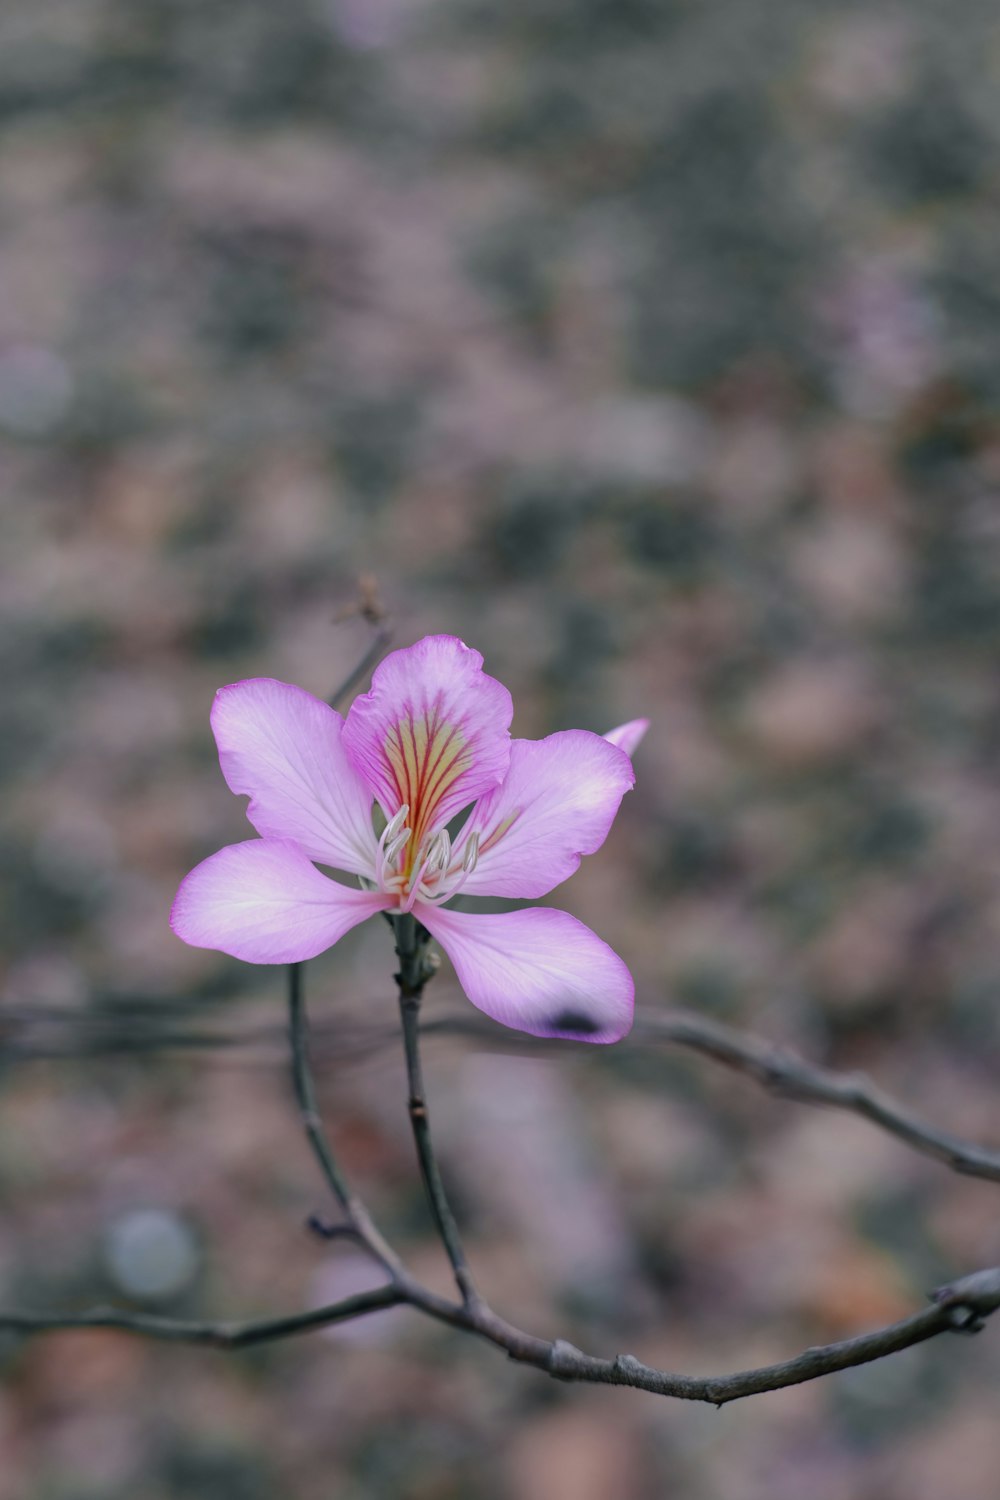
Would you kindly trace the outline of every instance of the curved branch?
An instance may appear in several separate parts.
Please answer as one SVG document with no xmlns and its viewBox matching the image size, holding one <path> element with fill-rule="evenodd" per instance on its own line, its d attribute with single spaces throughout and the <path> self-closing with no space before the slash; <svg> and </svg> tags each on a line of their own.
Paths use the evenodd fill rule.
<svg viewBox="0 0 1000 1500">
<path fill-rule="evenodd" d="M 959 1173 L 1000 1183 L 1000 1155 L 936 1128 L 908 1112 L 860 1073 L 842 1074 L 810 1064 L 789 1049 L 775 1045 L 691 1013 L 678 1010 L 650 1015 L 635 1027 L 634 1038 L 665 1042 L 697 1052 L 736 1071 L 744 1073 L 773 1094 L 800 1102 L 831 1107 L 858 1115 L 917 1150 L 944 1163 Z"/>
<path fill-rule="evenodd" d="M 943 1286 L 931 1294 L 934 1305 L 892 1325 L 833 1344 L 809 1348 L 790 1360 L 720 1376 L 691 1376 L 656 1369 L 625 1353 L 608 1360 L 596 1358 L 559 1339 L 547 1345 L 510 1327 L 488 1309 L 468 1314 L 466 1327 L 504 1348 L 513 1359 L 532 1365 L 561 1380 L 631 1386 L 661 1396 L 705 1402 L 718 1407 L 738 1399 L 807 1382 L 849 1368 L 875 1361 L 948 1332 L 978 1333 L 988 1317 L 1000 1307 L 1000 1268 L 989 1268 Z"/>
<path fill-rule="evenodd" d="M 86 1329 L 105 1329 L 127 1332 L 155 1339 L 233 1349 L 285 1338 L 356 1318 L 397 1305 L 407 1300 L 399 1289 L 391 1285 L 352 1296 L 320 1308 L 279 1318 L 233 1323 L 179 1320 L 110 1308 L 99 1307 L 77 1314 L 57 1314 L 0 1312 L 0 1331 L 28 1335 L 40 1333 Z"/>
<path fill-rule="evenodd" d="M 365 1205 L 350 1189 L 334 1158 L 326 1137 L 317 1107 L 308 1056 L 308 1037 L 304 990 L 304 963 L 289 964 L 288 979 L 289 1025 L 293 1084 L 300 1115 L 310 1146 L 328 1185 L 336 1198 L 345 1217 L 346 1223 L 330 1228 L 314 1217 L 308 1222 L 322 1235 L 346 1234 L 360 1242 L 396 1281 L 402 1271 L 402 1263 L 375 1225 Z"/>
<path fill-rule="evenodd" d="M 0 1330 L 24 1335 L 87 1328 L 112 1329 L 165 1340 L 231 1348 L 280 1339 L 398 1305 L 410 1305 L 455 1328 L 474 1333 L 503 1349 L 511 1358 L 563 1381 L 631 1386 L 657 1395 L 717 1405 L 802 1383 L 889 1356 L 947 1332 L 976 1333 L 1000 1306 L 1000 1268 L 989 1268 L 938 1288 L 932 1295 L 932 1306 L 890 1326 L 833 1344 L 810 1348 L 791 1360 L 721 1376 L 690 1376 L 656 1369 L 625 1353 L 608 1360 L 591 1356 L 562 1340 L 546 1341 L 513 1327 L 480 1301 L 473 1305 L 453 1305 L 403 1276 L 400 1283 L 365 1292 L 326 1307 L 288 1317 L 236 1324 L 190 1322 L 100 1308 L 77 1315 L 0 1313 Z"/>
<path fill-rule="evenodd" d="M 667 1009 L 642 1018 L 622 1046 L 646 1043 L 674 1045 L 699 1054 L 747 1076 L 777 1097 L 851 1112 L 960 1174 L 1000 1183 L 1000 1153 L 940 1129 L 912 1114 L 860 1073 L 845 1074 L 810 1064 L 790 1049 L 680 1009 Z M 158 1019 L 154 1001 L 143 1002 L 140 1018 L 86 1013 L 56 1007 L 6 1008 L 0 1015 L 0 1061 L 27 1061 L 162 1050 L 231 1049 L 274 1045 L 281 1029 L 263 1024 L 237 1031 L 196 1027 L 184 1030 Z M 315 1040 L 321 1044 L 335 1040 L 340 1057 L 363 1058 L 393 1043 L 396 1028 L 325 1023 L 311 1029 Z M 457 1013 L 420 1021 L 420 1034 L 467 1036 L 486 1043 L 501 1036 L 506 1049 L 518 1044 L 480 1016 Z M 531 1049 L 576 1047 L 581 1044 L 535 1041 Z M 52 1041 L 45 1040 L 46 1030 L 55 1034 Z"/>
</svg>

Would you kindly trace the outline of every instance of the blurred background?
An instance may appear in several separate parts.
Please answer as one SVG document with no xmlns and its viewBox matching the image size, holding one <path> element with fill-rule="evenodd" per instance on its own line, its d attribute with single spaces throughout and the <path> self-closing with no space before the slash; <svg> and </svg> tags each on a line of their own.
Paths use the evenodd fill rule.
<svg viewBox="0 0 1000 1500">
<path fill-rule="evenodd" d="M 371 573 L 403 645 L 430 631 L 463 635 L 514 693 L 519 735 L 651 717 L 632 793 L 605 848 L 553 900 L 596 927 L 635 970 L 642 1013 L 681 1004 L 845 1068 L 862 1067 L 932 1121 L 986 1143 L 1000 1139 L 1000 782 L 1000 14 L 987 2 L 831 5 L 818 0 L 507 0 L 9 0 L 0 16 L 0 604 L 4 682 L 0 1057 L 0 1299 L 6 1307 L 79 1309 L 96 1299 L 186 1316 L 261 1316 L 344 1294 L 372 1273 L 303 1227 L 326 1203 L 289 1102 L 280 974 L 184 947 L 166 928 L 169 900 L 190 865 L 249 829 L 220 777 L 207 717 L 217 685 L 270 674 L 327 695 L 367 649 L 371 630 L 350 609 Z M 1000 1455 L 997 1330 L 716 1412 L 622 1391 L 565 1387 L 400 1310 L 356 1327 L 231 1357 L 97 1333 L 0 1344 L 0 1500 L 366 1500 L 655 1500 L 993 1500 Z M 441 1157 L 484 1289 L 522 1327 L 694 1373 L 748 1367 L 910 1312 L 931 1284 L 1000 1258 L 994 1189 L 957 1178 L 855 1120 L 766 1099 L 752 1084 L 664 1048 L 533 1047 L 496 1028 L 489 1039 L 429 1039 L 426 1066 Z M 358 1047 L 360 1033 L 393 1025 L 389 934 L 371 922 L 309 968 L 322 1105 L 338 1150 L 387 1231 L 434 1285 L 447 1285 L 412 1163 L 396 1043 Z M 464 1004 L 446 967 L 426 1001 L 432 1019 Z"/>
</svg>

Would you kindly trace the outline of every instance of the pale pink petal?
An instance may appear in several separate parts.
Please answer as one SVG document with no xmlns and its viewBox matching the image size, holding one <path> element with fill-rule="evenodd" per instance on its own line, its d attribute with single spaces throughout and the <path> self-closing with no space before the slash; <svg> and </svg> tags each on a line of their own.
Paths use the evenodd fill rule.
<svg viewBox="0 0 1000 1500">
<path fill-rule="evenodd" d="M 301 688 L 271 679 L 249 679 L 218 690 L 210 717 L 225 778 L 232 792 L 251 796 L 246 815 L 262 837 L 293 839 L 311 859 L 374 879 L 376 844 L 371 818 L 372 795 L 348 760 L 342 744 L 343 720 L 331 707 Z"/>
<path fill-rule="evenodd" d="M 596 734 L 581 730 L 561 731 L 539 741 L 513 740 L 508 773 L 500 787 L 486 795 L 474 808 L 456 844 L 455 861 L 461 861 L 473 835 L 478 836 L 478 861 L 462 885 L 464 894 L 535 897 L 544 895 L 575 872 L 583 855 L 594 852 L 604 842 L 625 792 L 635 783 L 629 757 Z"/>
<path fill-rule="evenodd" d="M 173 931 L 191 946 L 212 948 L 252 963 L 286 963 L 309 959 L 331 947 L 349 930 L 370 915 L 387 908 L 393 899 L 380 892 L 367 892 L 342 886 L 320 873 L 295 843 L 287 840 L 258 839 L 226 847 L 199 864 L 181 883 L 170 914 Z"/>
<path fill-rule="evenodd" d="M 601 1043 L 616 1042 L 631 1029 L 635 989 L 629 970 L 613 950 L 577 919 L 558 909 L 536 908 L 501 914 L 470 914 L 417 903 L 416 915 L 445 950 L 469 999 L 486 1014 L 505 1025 L 542 1037 L 563 1037 Z"/>
<path fill-rule="evenodd" d="M 620 725 L 605 734 L 603 738 L 611 744 L 623 750 L 625 754 L 631 757 L 648 729 L 650 721 L 645 718 L 639 718 Z"/>
<path fill-rule="evenodd" d="M 374 672 L 371 691 L 355 700 L 346 718 L 344 748 L 390 818 L 404 802 L 409 807 L 413 849 L 427 830 L 436 828 L 501 781 L 509 763 L 512 701 L 506 688 L 482 671 L 483 657 L 455 637 L 429 635 L 411 647 L 390 653 Z"/>
</svg>

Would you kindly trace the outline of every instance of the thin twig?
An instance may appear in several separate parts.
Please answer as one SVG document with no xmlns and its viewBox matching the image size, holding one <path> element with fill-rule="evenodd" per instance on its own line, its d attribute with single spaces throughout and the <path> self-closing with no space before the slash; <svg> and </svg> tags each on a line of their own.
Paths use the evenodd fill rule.
<svg viewBox="0 0 1000 1500">
<path fill-rule="evenodd" d="M 396 936 L 400 970 L 397 976 L 408 1084 L 408 1111 L 424 1188 L 435 1223 L 466 1307 L 476 1306 L 480 1300 L 443 1184 L 431 1140 L 419 1045 L 419 1013 L 424 984 L 431 970 L 426 967 L 427 936 L 419 937 L 416 919 L 408 913 L 395 918 Z"/>
<path fill-rule="evenodd" d="M 378 1260 L 394 1280 L 402 1272 L 400 1259 L 382 1236 L 361 1200 L 352 1192 L 338 1166 L 327 1141 L 317 1106 L 308 1057 L 308 1035 L 304 988 L 304 964 L 296 963 L 288 967 L 289 1032 L 293 1083 L 300 1116 L 311 1148 L 327 1182 L 345 1215 L 346 1224 L 338 1227 L 340 1232 L 352 1235 Z"/>
<path fill-rule="evenodd" d="M 377 629 L 374 637 L 368 649 L 358 663 L 330 696 L 328 700 L 332 707 L 337 707 L 363 681 L 378 662 L 392 636 L 391 626 L 382 623 Z"/>
<path fill-rule="evenodd" d="M 648 1044 L 671 1044 L 699 1054 L 745 1075 L 777 1097 L 851 1112 L 960 1174 L 1000 1183 L 1000 1153 L 970 1142 L 918 1118 L 860 1073 L 844 1074 L 808 1063 L 792 1050 L 690 1012 L 668 1009 L 646 1013 L 620 1047 Z M 124 1016 L 49 1007 L 9 1007 L 0 1012 L 0 1063 L 163 1050 L 225 1050 L 277 1043 L 283 1034 L 279 1027 L 263 1025 L 230 1032 L 221 1028 L 178 1030 L 156 1015 L 146 1016 L 144 1000 L 141 1016 Z M 313 1040 L 324 1049 L 335 1044 L 338 1058 L 354 1060 L 375 1053 L 395 1042 L 396 1028 L 334 1022 L 312 1028 Z M 419 1020 L 422 1036 L 464 1036 L 484 1044 L 500 1042 L 507 1048 L 520 1045 L 507 1033 L 471 1011 Z M 531 1050 L 578 1048 L 581 1044 L 532 1040 Z"/>
<path fill-rule="evenodd" d="M 643 1016 L 621 1047 L 663 1043 L 693 1051 L 747 1076 L 776 1096 L 853 1113 L 962 1175 L 1000 1183 L 1000 1154 L 922 1121 L 859 1073 L 845 1074 L 811 1065 L 790 1049 L 685 1011 L 668 1009 Z M 0 1012 L 0 1061 L 21 1062 L 85 1056 L 175 1050 L 230 1050 L 276 1043 L 283 1034 L 278 1026 L 260 1025 L 237 1031 L 174 1028 L 156 1016 L 128 1017 L 52 1007 L 9 1007 Z M 377 1052 L 395 1041 L 396 1028 L 335 1023 L 313 1027 L 313 1039 L 324 1048 L 335 1043 L 339 1059 L 355 1059 Z M 422 1036 L 463 1036 L 485 1043 L 502 1041 L 506 1048 L 519 1045 L 495 1025 L 470 1012 L 420 1020 Z M 533 1040 L 532 1052 L 580 1045 Z"/>
<path fill-rule="evenodd" d="M 917 1151 L 941 1161 L 959 1173 L 1000 1183 L 1000 1155 L 928 1124 L 901 1107 L 860 1073 L 842 1074 L 810 1064 L 790 1050 L 681 1010 L 649 1015 L 635 1027 L 634 1040 L 665 1042 L 691 1050 L 748 1076 L 775 1095 L 804 1103 L 826 1106 L 849 1112 L 865 1119 Z"/>
<path fill-rule="evenodd" d="M 408 1299 L 393 1284 L 349 1297 L 336 1303 L 302 1313 L 276 1318 L 235 1323 L 177 1320 L 158 1316 L 100 1307 L 77 1314 L 0 1312 L 0 1331 L 26 1335 L 67 1330 L 102 1329 L 123 1331 L 155 1339 L 215 1346 L 230 1349 L 281 1339 L 359 1317 L 400 1304 Z"/>
</svg>

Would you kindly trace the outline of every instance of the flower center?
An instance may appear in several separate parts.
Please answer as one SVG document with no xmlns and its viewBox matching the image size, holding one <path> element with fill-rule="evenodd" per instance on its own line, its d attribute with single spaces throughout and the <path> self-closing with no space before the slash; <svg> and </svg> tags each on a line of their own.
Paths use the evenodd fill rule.
<svg viewBox="0 0 1000 1500">
<path fill-rule="evenodd" d="M 476 866 L 479 850 L 479 835 L 474 833 L 466 841 L 461 859 L 453 859 L 451 838 L 446 828 L 423 835 L 414 851 L 411 827 L 406 824 L 411 810 L 405 802 L 386 826 L 379 841 L 376 868 L 378 885 L 382 890 L 399 898 L 401 911 L 409 912 L 417 899 L 439 905 L 455 896 Z"/>
</svg>

